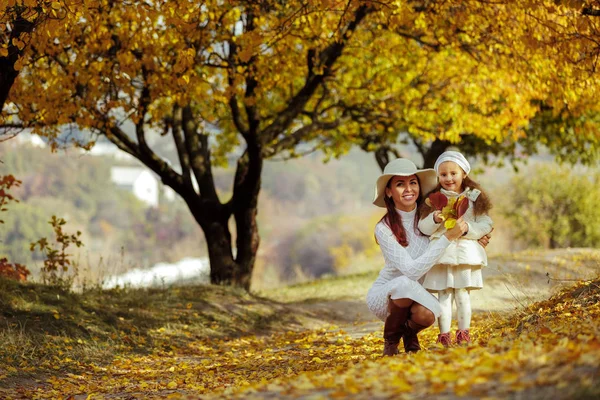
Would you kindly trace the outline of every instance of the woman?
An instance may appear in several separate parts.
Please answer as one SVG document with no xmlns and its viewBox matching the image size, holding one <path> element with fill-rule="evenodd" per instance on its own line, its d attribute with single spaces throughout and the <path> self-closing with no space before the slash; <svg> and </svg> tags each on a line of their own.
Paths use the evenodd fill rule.
<svg viewBox="0 0 600 400">
<path fill-rule="evenodd" d="M 375 236 L 385 258 L 385 265 L 367 295 L 367 306 L 376 316 L 385 322 L 384 329 L 384 355 L 397 355 L 399 342 L 403 337 L 405 352 L 415 352 L 421 349 L 417 336 L 418 332 L 434 323 L 436 317 L 440 315 L 441 309 L 437 299 L 422 287 L 419 281 L 435 263 L 450 243 L 463 235 L 468 230 L 467 225 L 462 219 L 458 220 L 456 226 L 447 232 L 438 240 L 431 244 L 428 237 L 422 235 L 417 228 L 418 219 L 417 209 L 422 201 L 423 195 L 434 189 L 437 183 L 435 170 L 430 169 L 418 170 L 412 161 L 405 159 L 398 159 L 391 162 L 385 167 L 384 172 L 377 180 L 375 195 L 373 204 L 387 208 L 387 213 L 375 227 Z M 487 245 L 487 238 L 482 238 L 482 245 Z"/>
</svg>

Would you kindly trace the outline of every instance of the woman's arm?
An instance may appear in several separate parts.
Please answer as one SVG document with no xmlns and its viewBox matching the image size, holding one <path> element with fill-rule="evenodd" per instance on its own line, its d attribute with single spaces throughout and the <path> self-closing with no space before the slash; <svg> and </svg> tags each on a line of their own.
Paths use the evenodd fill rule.
<svg viewBox="0 0 600 400">
<path fill-rule="evenodd" d="M 399 270 L 410 279 L 417 280 L 429 271 L 450 243 L 447 237 L 443 235 L 440 239 L 429 243 L 429 245 L 422 255 L 415 259 L 411 257 L 406 249 L 398 243 L 390 228 L 384 223 L 377 223 L 375 230 L 375 235 L 382 251 L 386 264 Z"/>
<path fill-rule="evenodd" d="M 468 226 L 468 230 L 464 237 L 464 238 L 477 240 L 484 236 L 492 231 L 493 225 L 493 221 L 489 216 L 484 214 L 485 215 L 476 216 L 475 221 L 471 222 L 467 222 Z"/>
</svg>

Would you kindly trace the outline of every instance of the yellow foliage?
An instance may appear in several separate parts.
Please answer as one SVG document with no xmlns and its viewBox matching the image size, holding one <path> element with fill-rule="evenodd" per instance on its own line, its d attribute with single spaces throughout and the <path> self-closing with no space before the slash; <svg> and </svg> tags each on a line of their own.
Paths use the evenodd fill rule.
<svg viewBox="0 0 600 400">
<path fill-rule="evenodd" d="M 381 357 L 383 340 L 378 329 L 361 337 L 356 334 L 358 326 L 334 327 L 293 332 L 281 332 L 266 336 L 247 336 L 236 338 L 197 338 L 183 346 L 172 340 L 169 327 L 156 328 L 149 352 L 120 354 L 108 363 L 85 363 L 67 358 L 40 361 L 24 359 L 20 365 L 29 374 L 45 371 L 61 371 L 50 375 L 44 383 L 19 388 L 18 396 L 37 399 L 52 398 L 66 398 L 72 395 L 124 396 L 128 393 L 138 393 L 149 399 L 166 397 L 174 389 L 182 396 L 201 396 L 205 398 L 253 398 L 276 397 L 280 395 L 307 396 L 323 395 L 327 398 L 345 398 L 358 395 L 365 398 L 392 397 L 404 394 L 422 397 L 436 396 L 515 397 L 520 392 L 544 387 L 553 390 L 558 398 L 568 398 L 591 389 L 589 398 L 598 393 L 592 387 L 600 362 L 600 340 L 596 337 L 600 324 L 600 279 L 578 283 L 563 290 L 551 298 L 508 314 L 477 313 L 474 317 L 472 332 L 473 343 L 466 347 L 456 346 L 445 349 L 435 344 L 436 329 L 431 328 L 421 332 L 420 339 L 425 349 L 417 354 L 401 354 L 395 357 Z M 144 345 L 139 337 L 116 331 L 115 337 L 125 338 L 136 345 Z M 17 396 L 17 391 L 2 388 L 4 396 Z M 66 338 L 60 346 L 75 346 L 74 340 Z M 94 345 L 91 340 L 77 340 L 77 345 Z"/>
<path fill-rule="evenodd" d="M 115 114 L 126 115 L 135 122 L 145 118 L 152 126 L 171 114 L 173 105 L 195 104 L 199 119 L 221 130 L 213 156 L 218 164 L 237 144 L 240 127 L 246 125 L 253 109 L 263 130 L 307 83 L 305 79 L 311 67 L 314 74 L 327 74 L 327 92 L 320 89 L 306 102 L 305 113 L 315 113 L 322 122 L 340 121 L 323 145 L 331 152 L 346 152 L 347 142 L 360 141 L 362 132 L 393 138 L 403 131 L 427 141 L 437 138 L 458 143 L 465 134 L 474 135 L 490 143 L 520 138 L 538 109 L 531 99 L 595 108 L 597 87 L 581 75 L 595 58 L 589 57 L 576 64 L 569 63 L 596 43 L 585 35 L 573 35 L 573 30 L 591 30 L 589 19 L 553 2 L 531 0 L 493 4 L 471 1 L 432 3 L 429 10 L 415 10 L 411 4 L 394 1 L 374 2 L 354 35 L 339 29 L 360 7 L 362 2 L 289 2 L 271 4 L 268 11 L 244 2 L 188 1 L 114 3 L 107 0 L 89 0 L 85 2 L 29 0 L 30 13 L 46 10 L 45 28 L 36 30 L 32 37 L 20 36 L 7 43 L 6 24 L 12 20 L 14 1 L 0 9 L 0 36 L 6 38 L 0 57 L 15 48 L 24 53 L 18 68 L 28 67 L 9 96 L 12 103 L 36 106 L 20 108 L 19 118 L 34 127 L 42 114 L 45 126 L 76 121 L 83 127 L 106 133 L 106 127 L 121 123 Z M 320 53 L 342 36 L 350 38 L 343 53 L 331 71 L 319 62 Z M 281 135 L 288 136 L 312 120 L 299 116 Z M 303 138 L 307 141 L 330 129 L 318 125 Z M 238 123 L 234 122 L 231 98 L 237 98 L 241 113 Z M 142 108 L 141 85 L 148 88 L 147 108 Z M 245 92 L 251 79 L 257 82 L 251 94 Z M 560 42 L 561 34 L 572 39 Z M 35 40 L 35 50 L 26 46 Z M 347 11 L 340 16 L 338 7 Z M 547 46 L 549 36 L 555 42 Z"/>
</svg>

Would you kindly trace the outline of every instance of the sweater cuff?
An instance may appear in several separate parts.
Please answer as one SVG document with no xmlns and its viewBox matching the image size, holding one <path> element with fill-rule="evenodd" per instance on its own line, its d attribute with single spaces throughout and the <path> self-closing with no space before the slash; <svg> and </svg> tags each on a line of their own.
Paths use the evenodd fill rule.
<svg viewBox="0 0 600 400">
<path fill-rule="evenodd" d="M 438 241 L 438 242 L 443 244 L 446 248 L 449 244 L 450 246 L 451 241 L 445 236 L 447 235 L 441 235 Z"/>
</svg>

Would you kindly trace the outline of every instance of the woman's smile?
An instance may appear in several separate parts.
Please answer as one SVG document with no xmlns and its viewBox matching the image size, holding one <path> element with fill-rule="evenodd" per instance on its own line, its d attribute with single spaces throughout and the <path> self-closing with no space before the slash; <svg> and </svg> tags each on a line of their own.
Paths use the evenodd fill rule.
<svg viewBox="0 0 600 400">
<path fill-rule="evenodd" d="M 392 197 L 396 208 L 403 211 L 411 211 L 415 208 L 420 190 L 419 182 L 415 174 L 410 176 L 396 176 L 390 179 L 388 186 L 386 189 L 386 194 L 388 197 Z"/>
</svg>

